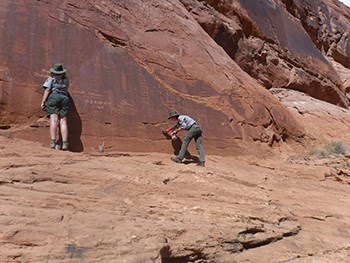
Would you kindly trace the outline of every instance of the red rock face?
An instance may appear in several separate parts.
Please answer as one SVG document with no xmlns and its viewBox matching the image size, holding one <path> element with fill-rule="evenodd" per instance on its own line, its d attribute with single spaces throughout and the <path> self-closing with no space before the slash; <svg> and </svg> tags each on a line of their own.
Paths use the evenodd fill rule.
<svg viewBox="0 0 350 263">
<path fill-rule="evenodd" d="M 344 93 L 346 80 L 341 77 L 330 61 L 334 60 L 349 68 L 349 43 L 346 36 L 349 29 L 347 18 L 349 12 L 340 11 L 335 4 L 325 1 L 283 1 L 283 3 L 275 3 L 275 1 L 235 1 L 232 5 L 230 1 L 208 1 L 204 4 L 196 1 L 182 1 L 188 9 L 213 39 L 224 48 L 228 55 L 238 63 L 241 68 L 267 88 L 283 88 L 292 89 L 304 92 L 316 98 L 345 107 L 349 106 L 348 101 Z"/>
<path fill-rule="evenodd" d="M 0 79 L 0 120 L 3 125 L 10 125 L 13 135 L 46 143 L 49 139 L 47 122 L 40 108 L 42 85 L 54 63 L 63 62 L 71 81 L 70 93 L 75 104 L 69 119 L 71 148 L 76 152 L 95 147 L 103 141 L 108 145 L 125 150 L 164 151 L 169 143 L 162 138 L 161 129 L 170 125 L 167 121 L 167 110 L 175 109 L 196 119 L 204 129 L 206 147 L 214 153 L 221 153 L 223 148 L 230 152 L 240 142 L 259 141 L 271 144 L 275 140 L 302 137 L 303 129 L 286 109 L 266 88 L 283 87 L 303 91 L 317 98 L 346 107 L 348 103 L 344 91 L 343 81 L 322 53 L 315 46 L 299 20 L 288 12 L 285 6 L 261 1 L 254 1 L 254 6 L 246 1 L 232 3 L 223 1 L 155 1 L 151 3 L 140 1 L 48 1 L 27 1 L 23 3 L 4 0 L 0 3 L 1 20 Z M 345 41 L 337 48 L 333 46 L 334 59 L 346 66 L 347 56 Z"/>
</svg>

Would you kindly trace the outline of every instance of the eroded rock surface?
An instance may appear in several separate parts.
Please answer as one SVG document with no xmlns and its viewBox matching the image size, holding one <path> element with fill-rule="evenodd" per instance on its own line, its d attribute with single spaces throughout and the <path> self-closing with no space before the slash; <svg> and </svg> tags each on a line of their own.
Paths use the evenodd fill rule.
<svg viewBox="0 0 350 263">
<path fill-rule="evenodd" d="M 154 262 L 158 263 L 179 262 L 227 263 L 247 261 L 256 262 L 347 262 L 350 256 L 349 239 L 349 180 L 348 157 L 344 156 L 325 159 L 306 159 L 301 152 L 276 150 L 272 158 L 241 157 L 237 158 L 208 155 L 206 167 L 197 167 L 195 163 L 177 164 L 170 161 L 169 154 L 106 151 L 87 154 L 66 152 L 49 149 L 37 143 L 7 138 L 3 132 L 0 138 L 0 262 Z M 310 125 L 309 136 L 315 135 L 317 128 L 313 109 L 299 107 L 299 111 L 305 110 L 303 115 L 296 111 L 296 115 L 309 120 Z M 337 131 L 327 128 L 331 137 L 337 138 Z M 350 121 L 339 116 L 349 126 Z"/>
<path fill-rule="evenodd" d="M 233 59 L 239 64 L 242 69 L 268 89 L 273 88 L 286 88 L 304 92 L 316 98 L 345 107 L 348 107 L 348 100 L 344 94 L 345 82 L 329 60 L 329 56 L 346 68 L 349 75 L 349 67 L 350 43 L 348 38 L 349 26 L 349 8 L 337 2 L 327 1 L 244 1 L 200 1 L 182 0 L 184 4 L 192 15 L 196 18 L 203 28 L 227 53 Z"/>
<path fill-rule="evenodd" d="M 151 262 L 158 263 L 191 262 L 195 263 L 272 262 L 349 262 L 350 255 L 349 190 L 349 154 L 327 156 L 321 159 L 310 157 L 309 150 L 335 140 L 350 146 L 350 125 L 347 93 L 349 89 L 349 9 L 336 1 L 195 1 L 191 0 L 155 1 L 40 0 L 16 1 L 2 0 L 0 7 L 0 262 Z M 48 120 L 39 109 L 43 82 L 52 64 L 59 61 L 66 65 L 72 83 L 71 92 L 74 104 L 70 119 L 70 144 L 76 153 L 48 149 Z M 181 165 L 170 162 L 171 143 L 161 136 L 161 129 L 169 125 L 166 121 L 168 108 L 192 115 L 202 125 L 205 132 L 206 167 L 197 167 L 190 159 Z M 106 147 L 103 153 L 97 151 L 97 146 L 104 142 Z M 23 141 L 15 136 L 40 142 Z M 193 144 L 188 151 L 196 153 Z"/>
<path fill-rule="evenodd" d="M 1 1 L 1 23 L 0 76 L 1 124 L 10 126 L 9 132 L 16 137 L 46 142 L 48 135 L 47 121 L 38 106 L 41 100 L 41 86 L 53 63 L 60 61 L 67 67 L 71 82 L 71 93 L 74 105 L 70 120 L 71 150 L 76 151 L 88 150 L 105 141 L 112 147 L 127 150 L 135 149 L 153 151 L 164 151 L 167 142 L 160 137 L 160 130 L 169 125 L 166 121 L 168 110 L 175 108 L 182 113 L 189 114 L 197 119 L 205 131 L 207 148 L 215 153 L 235 151 L 242 142 L 261 142 L 269 145 L 274 138 L 295 139 L 303 137 L 304 130 L 283 105 L 278 102 L 267 89 L 274 88 L 284 88 L 302 91 L 316 98 L 347 107 L 349 45 L 346 36 L 348 29 L 348 9 L 336 2 L 308 1 L 256 1 L 252 4 L 245 1 L 153 1 L 149 2 L 139 1 L 37 1 Z"/>
</svg>

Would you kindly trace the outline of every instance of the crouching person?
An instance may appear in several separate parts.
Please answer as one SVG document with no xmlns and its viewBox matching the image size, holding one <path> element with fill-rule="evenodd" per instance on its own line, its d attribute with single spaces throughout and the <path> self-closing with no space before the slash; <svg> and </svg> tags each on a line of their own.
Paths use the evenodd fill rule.
<svg viewBox="0 0 350 263">
<path fill-rule="evenodd" d="M 179 131 L 184 130 L 188 131 L 186 136 L 183 140 L 179 154 L 176 156 L 171 157 L 171 160 L 177 163 L 181 163 L 184 157 L 190 142 L 194 137 L 196 147 L 198 154 L 199 161 L 197 165 L 201 166 L 205 166 L 205 160 L 204 149 L 202 145 L 202 130 L 195 120 L 190 117 L 186 115 L 181 115 L 176 111 L 169 111 L 169 115 L 168 119 L 172 120 L 177 123 L 171 129 L 170 136 L 176 135 Z"/>
</svg>

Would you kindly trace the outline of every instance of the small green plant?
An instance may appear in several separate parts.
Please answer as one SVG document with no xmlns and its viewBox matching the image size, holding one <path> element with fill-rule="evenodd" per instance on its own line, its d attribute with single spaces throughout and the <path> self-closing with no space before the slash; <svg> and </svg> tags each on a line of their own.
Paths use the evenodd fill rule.
<svg viewBox="0 0 350 263">
<path fill-rule="evenodd" d="M 325 146 L 326 152 L 327 150 L 330 154 L 343 155 L 346 153 L 346 148 L 342 142 L 337 141 L 333 141 L 329 143 Z"/>
<path fill-rule="evenodd" d="M 328 157 L 329 155 L 324 149 L 314 148 L 312 149 L 311 149 L 308 155 L 309 156 L 313 157 L 317 159 L 323 159 Z"/>
<path fill-rule="evenodd" d="M 322 159 L 327 158 L 331 155 L 343 155 L 346 153 L 346 149 L 345 145 L 341 142 L 337 141 L 333 141 L 324 146 L 324 148 L 314 148 L 309 152 L 308 156 L 313 157 L 317 159 Z"/>
</svg>

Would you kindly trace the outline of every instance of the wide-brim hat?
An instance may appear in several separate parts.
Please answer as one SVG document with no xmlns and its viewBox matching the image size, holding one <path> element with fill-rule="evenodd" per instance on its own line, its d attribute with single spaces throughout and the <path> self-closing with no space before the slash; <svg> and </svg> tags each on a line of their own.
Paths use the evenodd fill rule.
<svg viewBox="0 0 350 263">
<path fill-rule="evenodd" d="M 59 63 L 55 64 L 53 68 L 50 69 L 51 72 L 55 74 L 62 74 L 66 72 L 67 70 L 63 68 L 63 65 Z"/>
<path fill-rule="evenodd" d="M 169 111 L 168 115 L 169 114 L 168 120 L 169 119 L 173 117 L 178 117 L 180 114 L 175 110 L 171 110 L 173 111 Z"/>
</svg>

